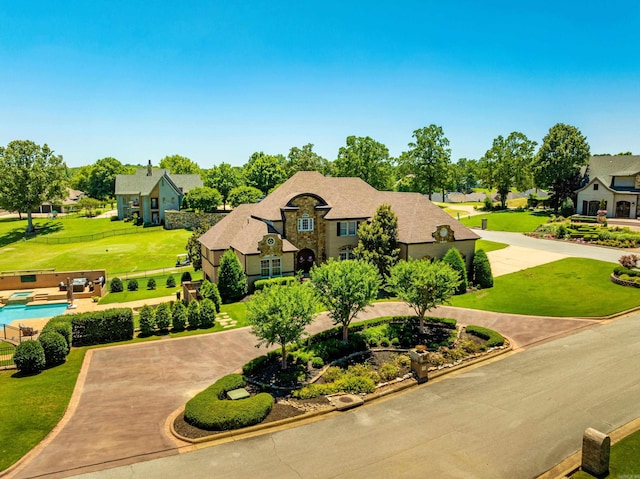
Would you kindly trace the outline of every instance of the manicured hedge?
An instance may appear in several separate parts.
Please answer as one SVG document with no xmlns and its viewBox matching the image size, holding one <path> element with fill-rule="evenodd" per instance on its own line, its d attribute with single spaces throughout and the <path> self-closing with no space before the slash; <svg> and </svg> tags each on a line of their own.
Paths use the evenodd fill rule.
<svg viewBox="0 0 640 479">
<path fill-rule="evenodd" d="M 234 401 L 225 399 L 227 392 L 245 386 L 246 382 L 240 374 L 231 374 L 220 379 L 186 403 L 184 417 L 186 422 L 201 429 L 213 431 L 220 430 L 231 430 L 246 427 L 260 423 L 271 411 L 274 401 L 273 397 L 267 393 L 260 393 L 250 398 Z"/>
<path fill-rule="evenodd" d="M 21 373 L 28 374 L 34 374 L 39 372 L 46 367 L 46 362 L 44 350 L 40 342 L 33 340 L 27 340 L 17 345 L 14 352 L 14 362 L 17 368 Z"/>
<path fill-rule="evenodd" d="M 613 269 L 615 275 L 619 277 L 623 275 L 624 274 L 628 275 L 630 277 L 640 277 L 640 270 L 634 269 L 626 268 L 622 266 L 618 266 Z"/>
<path fill-rule="evenodd" d="M 133 338 L 134 332 L 133 311 L 129 308 L 114 308 L 106 310 L 70 315 L 72 327 L 73 346 L 84 346 L 129 340 Z"/>
<path fill-rule="evenodd" d="M 46 367 L 52 367 L 64 363 L 69 352 L 69 347 L 64 337 L 60 334 L 53 331 L 41 333 L 38 339 L 42 346 L 44 351 Z"/>
<path fill-rule="evenodd" d="M 265 279 L 258 280 L 254 283 L 254 287 L 255 291 L 259 291 L 267 287 L 275 285 L 289 285 L 293 284 L 297 279 L 293 276 L 287 276 L 285 277 L 281 277 Z"/>
<path fill-rule="evenodd" d="M 72 329 L 70 316 L 64 315 L 53 317 L 48 321 L 42 329 L 42 333 L 49 332 L 55 332 L 62 335 L 66 342 L 69 349 L 72 345 Z"/>
<path fill-rule="evenodd" d="M 493 347 L 502 346 L 505 341 L 504 337 L 499 333 L 490 329 L 478 326 L 470 325 L 466 327 L 466 332 L 481 338 L 487 340 L 487 347 Z"/>
</svg>

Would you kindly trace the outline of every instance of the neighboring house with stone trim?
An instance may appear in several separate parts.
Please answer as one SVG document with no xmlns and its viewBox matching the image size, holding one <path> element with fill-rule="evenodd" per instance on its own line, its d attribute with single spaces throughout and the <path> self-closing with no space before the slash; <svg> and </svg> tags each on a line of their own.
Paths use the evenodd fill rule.
<svg viewBox="0 0 640 479">
<path fill-rule="evenodd" d="M 204 278 L 216 282 L 221 257 L 225 250 L 232 249 L 238 257 L 251 285 L 258 279 L 290 275 L 298 271 L 307 273 L 313 265 L 318 265 L 330 258 L 342 260 L 353 258 L 353 250 L 358 242 L 357 232 L 360 222 L 371 220 L 380 204 L 389 204 L 398 218 L 398 241 L 401 259 L 414 258 L 441 258 L 452 246 L 460 250 L 470 270 L 478 235 L 444 212 L 421 194 L 378 191 L 359 178 L 342 178 L 325 177 L 317 172 L 298 172 L 259 203 L 240 205 L 200 237 Z"/>
<path fill-rule="evenodd" d="M 637 218 L 640 214 L 639 204 L 640 194 L 640 155 L 620 155 L 618 156 L 592 156 L 587 166 L 582 169 L 581 173 L 583 186 L 577 191 L 577 197 L 576 210 L 580 215 L 596 216 L 601 201 L 604 200 L 608 218 Z"/>
<path fill-rule="evenodd" d="M 157 224 L 164 224 L 165 210 L 179 210 L 184 196 L 191 188 L 202 187 L 203 183 L 200 175 L 195 174 L 175 175 L 164 169 L 153 169 L 150 160 L 147 167 L 137 169 L 136 173 L 131 175 L 117 175 L 115 183 L 115 194 L 119 219 L 139 217 L 146 223 Z"/>
</svg>

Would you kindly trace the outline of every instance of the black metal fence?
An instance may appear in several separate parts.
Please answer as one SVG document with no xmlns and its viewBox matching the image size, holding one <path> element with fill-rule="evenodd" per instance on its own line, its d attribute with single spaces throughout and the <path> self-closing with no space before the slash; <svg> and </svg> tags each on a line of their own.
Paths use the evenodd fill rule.
<svg viewBox="0 0 640 479">
<path fill-rule="evenodd" d="M 0 347 L 0 367 L 14 366 L 14 354 L 15 348 L 11 347 Z"/>
</svg>

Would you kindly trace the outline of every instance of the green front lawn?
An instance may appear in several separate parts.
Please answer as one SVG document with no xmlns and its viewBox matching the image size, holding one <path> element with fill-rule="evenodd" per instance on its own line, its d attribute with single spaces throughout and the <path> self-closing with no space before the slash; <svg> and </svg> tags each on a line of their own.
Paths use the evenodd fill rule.
<svg viewBox="0 0 640 479">
<path fill-rule="evenodd" d="M 485 253 L 498 250 L 503 249 L 509 246 L 508 244 L 490 241 L 488 240 L 480 239 L 476 241 L 475 248 L 476 252 L 481 249 L 485 251 Z"/>
<path fill-rule="evenodd" d="M 640 430 L 625 438 L 611 447 L 610 462 L 610 469 L 608 477 L 611 478 L 626 477 L 630 478 L 639 477 L 640 467 Z M 595 477 L 583 471 L 579 471 L 571 476 L 571 479 L 591 479 Z"/>
<path fill-rule="evenodd" d="M 0 443 L 0 472 L 14 463 L 40 442 L 62 418 L 72 394 L 79 373 L 86 348 L 74 348 L 63 365 L 43 371 L 37 375 L 25 377 L 16 377 L 16 370 L 0 371 L 0 435 L 3 439 Z"/>
<path fill-rule="evenodd" d="M 522 212 L 510 211 L 497 211 L 499 212 L 488 213 L 467 217 L 460 220 L 465 226 L 481 228 L 482 223 L 482 219 L 487 219 L 487 229 L 493 231 L 518 232 L 532 232 L 540 225 L 547 222 L 549 216 L 547 213 L 526 211 Z"/>
<path fill-rule="evenodd" d="M 615 264 L 588 259 L 576 258 L 565 259 L 495 278 L 493 288 L 453 297 L 450 304 L 459 307 L 518 314 L 567 317 L 598 317 L 605 316 L 640 306 L 640 289 L 619 286 L 611 282 L 609 278 Z"/>
<path fill-rule="evenodd" d="M 185 267 L 172 274 L 167 274 L 153 275 L 145 277 L 136 277 L 139 288 L 137 291 L 127 291 L 127 279 L 121 278 L 123 283 L 124 291 L 117 293 L 109 293 L 100 300 L 98 304 L 106 304 L 123 303 L 161 297 L 167 297 L 171 296 L 176 300 L 176 292 L 183 290 L 180 285 L 182 273 L 188 271 L 194 281 L 202 279 L 202 272 L 196 272 L 191 268 Z M 174 277 L 177 286 L 173 288 L 166 288 L 166 280 L 170 275 Z M 147 284 L 150 278 L 154 278 L 156 282 L 156 288 L 152 290 L 147 289 Z M 110 289 L 110 283 L 113 277 L 107 283 L 106 287 L 108 292 Z"/>
</svg>

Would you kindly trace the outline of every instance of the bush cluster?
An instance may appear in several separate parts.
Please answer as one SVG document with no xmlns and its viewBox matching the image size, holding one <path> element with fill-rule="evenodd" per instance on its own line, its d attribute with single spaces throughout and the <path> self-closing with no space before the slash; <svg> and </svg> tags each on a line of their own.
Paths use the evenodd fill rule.
<svg viewBox="0 0 640 479">
<path fill-rule="evenodd" d="M 53 331 L 44 332 L 39 336 L 38 340 L 42 346 L 44 353 L 46 367 L 52 367 L 64 363 L 69 352 L 69 347 L 64 337 L 60 334 Z"/>
<path fill-rule="evenodd" d="M 267 287 L 275 285 L 289 285 L 293 284 L 297 279 L 293 276 L 287 276 L 283 277 L 272 278 L 257 280 L 254 284 L 254 290 L 259 291 Z"/>
<path fill-rule="evenodd" d="M 122 281 L 119 277 L 115 277 L 111 280 L 110 285 L 110 292 L 113 293 L 121 292 L 124 290 Z"/>
<path fill-rule="evenodd" d="M 231 430 L 254 425 L 262 421 L 272 409 L 274 401 L 273 397 L 266 393 L 260 393 L 250 398 L 237 401 L 225 400 L 226 392 L 246 386 L 244 378 L 237 374 L 231 374 L 220 379 L 186 403 L 184 414 L 185 421 L 194 426 L 205 430 L 214 431 Z"/>
<path fill-rule="evenodd" d="M 70 349 L 72 345 L 72 327 L 70 317 L 66 315 L 61 315 L 50 318 L 49 320 L 42 329 L 41 333 L 50 332 L 55 332 L 63 336 L 67 344 L 68 349 Z"/>
<path fill-rule="evenodd" d="M 472 325 L 466 326 L 466 332 L 481 338 L 487 340 L 487 347 L 496 347 L 504 345 L 505 340 L 503 336 L 497 332 L 483 327 Z"/>
<path fill-rule="evenodd" d="M 72 342 L 74 346 L 84 346 L 129 340 L 133 338 L 134 330 L 133 313 L 130 308 L 113 308 L 107 310 L 70 315 L 72 328 Z"/>
<path fill-rule="evenodd" d="M 15 348 L 14 355 L 14 362 L 17 368 L 21 373 L 28 374 L 34 374 L 40 372 L 46 365 L 45 353 L 42 344 L 38 341 L 28 340 L 21 343 Z"/>
</svg>

